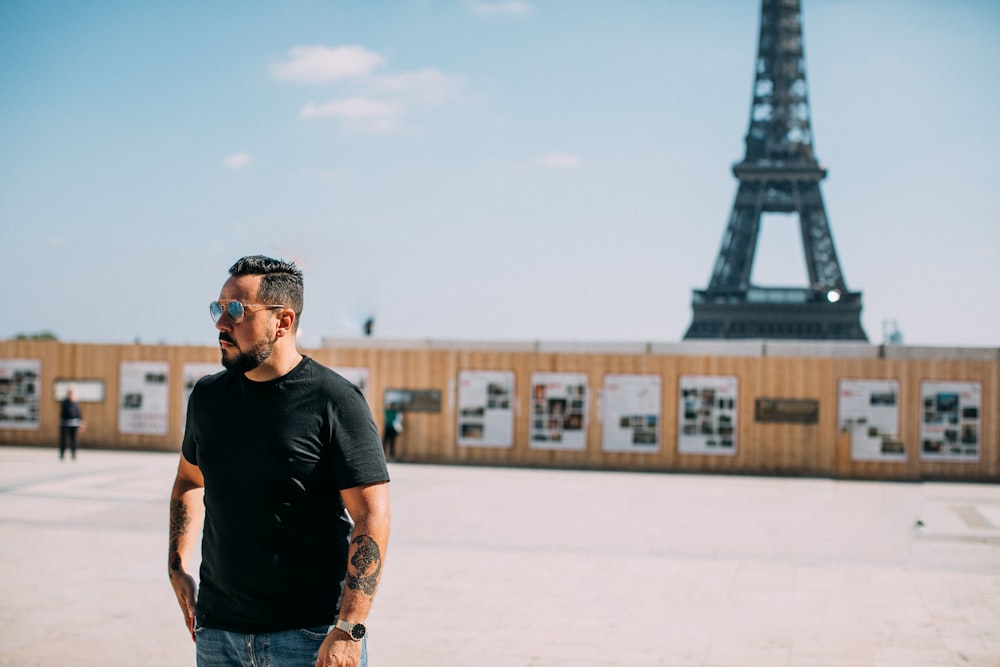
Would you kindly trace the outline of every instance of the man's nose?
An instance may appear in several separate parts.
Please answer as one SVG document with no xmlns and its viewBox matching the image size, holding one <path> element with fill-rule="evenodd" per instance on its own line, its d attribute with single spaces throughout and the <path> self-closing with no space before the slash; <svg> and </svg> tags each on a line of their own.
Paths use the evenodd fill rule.
<svg viewBox="0 0 1000 667">
<path fill-rule="evenodd" d="M 227 332 L 232 331 L 233 323 L 232 319 L 227 312 L 223 312 L 223 313 L 215 323 L 215 327 L 220 331 L 225 331 Z"/>
</svg>

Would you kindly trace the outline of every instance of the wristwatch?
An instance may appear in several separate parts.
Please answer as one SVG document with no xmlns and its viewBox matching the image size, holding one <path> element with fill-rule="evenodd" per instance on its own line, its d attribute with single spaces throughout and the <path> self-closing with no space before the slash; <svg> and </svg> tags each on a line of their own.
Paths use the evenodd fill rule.
<svg viewBox="0 0 1000 667">
<path fill-rule="evenodd" d="M 364 624 L 360 623 L 352 623 L 338 618 L 335 623 L 334 627 L 347 633 L 353 641 L 358 642 L 362 640 L 366 636 L 367 630 Z"/>
</svg>

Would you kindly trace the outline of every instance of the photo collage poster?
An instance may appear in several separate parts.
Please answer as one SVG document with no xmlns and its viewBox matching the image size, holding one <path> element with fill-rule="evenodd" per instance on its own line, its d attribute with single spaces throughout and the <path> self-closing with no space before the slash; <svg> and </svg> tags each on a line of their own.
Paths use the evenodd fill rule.
<svg viewBox="0 0 1000 667">
<path fill-rule="evenodd" d="M 41 361 L 37 359 L 0 359 L 0 429 L 39 430 L 39 406 L 41 383 Z"/>
<path fill-rule="evenodd" d="M 530 445 L 531 449 L 582 450 L 586 449 L 587 374 L 583 373 L 538 372 L 531 375 L 531 414 Z"/>
<path fill-rule="evenodd" d="M 938 382 L 926 381 L 921 383 L 922 411 L 920 435 L 921 447 L 921 458 L 927 460 L 947 460 L 978 461 L 980 457 L 981 384 L 977 382 Z"/>
<path fill-rule="evenodd" d="M 369 377 L 369 370 L 365 367 L 340 367 L 330 366 L 330 368 L 353 384 L 359 388 L 366 399 L 368 399 Z"/>
<path fill-rule="evenodd" d="M 895 380 L 854 380 L 842 379 L 839 386 L 838 422 L 840 430 L 850 433 L 851 439 L 851 459 L 875 461 L 906 461 L 905 446 L 899 435 L 899 382 Z"/>
<path fill-rule="evenodd" d="M 678 452 L 684 454 L 736 455 L 738 378 L 734 376 L 681 376 L 679 382 Z"/>
<path fill-rule="evenodd" d="M 610 374 L 605 376 L 601 400 L 602 428 L 602 450 L 614 452 L 658 452 L 660 448 L 659 430 L 661 407 L 661 377 L 654 375 L 624 375 Z"/>
<path fill-rule="evenodd" d="M 187 410 L 189 399 L 195 385 L 201 378 L 217 373 L 223 370 L 221 363 L 213 362 L 191 362 L 184 364 L 182 369 L 183 377 L 183 384 L 182 407 L 180 417 L 181 429 L 182 433 L 186 429 Z"/>
<path fill-rule="evenodd" d="M 470 371 L 464 370 L 459 372 L 458 383 L 457 413 L 458 417 L 457 430 L 457 444 L 461 446 L 481 446 L 509 448 L 513 446 L 514 413 L 513 409 L 514 371 Z"/>
<path fill-rule="evenodd" d="M 165 435 L 168 430 L 168 416 L 169 394 L 168 389 L 169 363 L 163 362 L 122 361 L 120 368 L 119 432 L 125 434 Z"/>
</svg>

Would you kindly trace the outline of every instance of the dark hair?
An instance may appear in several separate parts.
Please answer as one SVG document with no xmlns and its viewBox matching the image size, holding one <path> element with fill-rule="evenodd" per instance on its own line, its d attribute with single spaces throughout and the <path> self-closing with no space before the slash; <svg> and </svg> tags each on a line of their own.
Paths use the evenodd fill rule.
<svg viewBox="0 0 1000 667">
<path fill-rule="evenodd" d="M 302 272 L 294 263 L 259 255 L 242 257 L 228 270 L 231 276 L 262 275 L 257 297 L 259 302 L 269 304 L 281 304 L 293 310 L 296 316 L 294 327 L 297 329 L 304 302 L 304 285 Z"/>
</svg>

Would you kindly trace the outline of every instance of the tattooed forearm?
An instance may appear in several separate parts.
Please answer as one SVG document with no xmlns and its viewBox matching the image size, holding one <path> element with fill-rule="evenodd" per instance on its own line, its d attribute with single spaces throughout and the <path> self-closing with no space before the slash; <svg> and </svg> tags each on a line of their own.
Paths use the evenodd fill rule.
<svg viewBox="0 0 1000 667">
<path fill-rule="evenodd" d="M 350 564 L 354 567 L 355 573 L 348 572 L 346 580 L 348 588 L 361 591 L 368 595 L 374 595 L 382 567 L 382 559 L 380 550 L 376 541 L 367 535 L 361 535 L 352 539 L 352 544 L 356 546 L 356 550 L 350 560 Z"/>
<path fill-rule="evenodd" d="M 172 542 L 185 533 L 191 522 L 191 520 L 186 507 L 182 500 L 176 500 L 171 503 L 170 524 L 170 535 Z"/>
<path fill-rule="evenodd" d="M 170 538 L 168 560 L 168 565 L 170 572 L 175 572 L 180 570 L 181 566 L 181 558 L 179 552 L 179 538 L 186 533 L 187 529 L 191 522 L 187 509 L 183 502 L 179 500 L 175 500 L 171 504 L 170 521 Z"/>
</svg>

